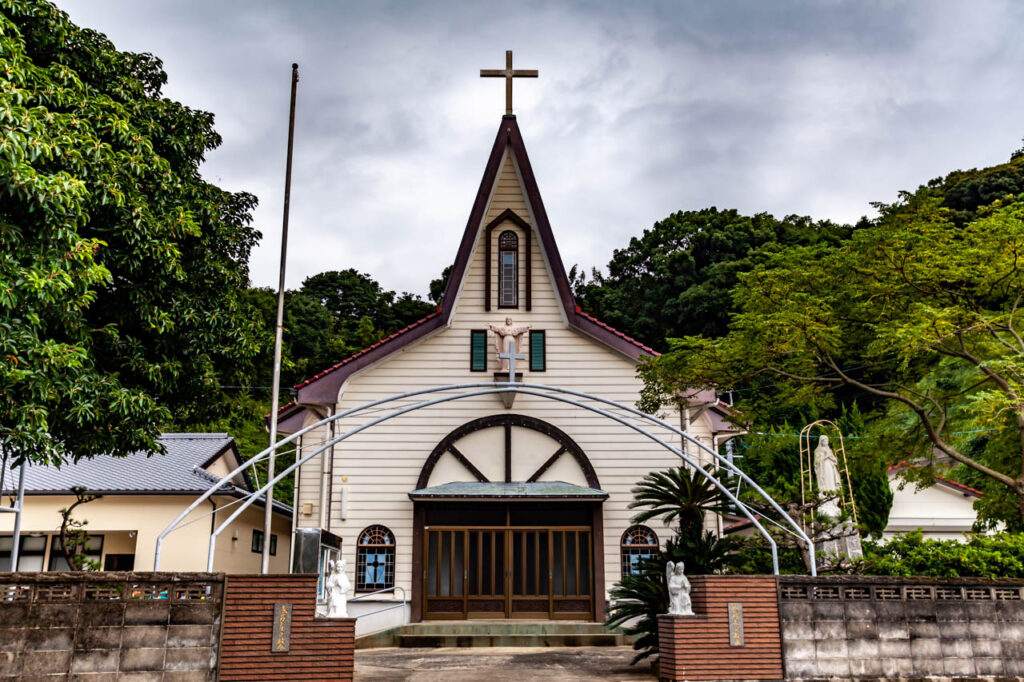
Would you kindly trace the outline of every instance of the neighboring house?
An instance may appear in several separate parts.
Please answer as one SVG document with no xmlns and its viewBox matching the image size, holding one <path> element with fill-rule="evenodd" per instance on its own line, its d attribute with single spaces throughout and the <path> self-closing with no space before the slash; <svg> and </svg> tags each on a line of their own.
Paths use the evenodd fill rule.
<svg viewBox="0 0 1024 682">
<path fill-rule="evenodd" d="M 640 527 L 631 523 L 632 488 L 648 473 L 680 465 L 679 457 L 647 438 L 591 411 L 530 395 L 518 395 L 508 407 L 500 395 L 485 395 L 412 412 L 359 433 L 301 467 L 296 480 L 297 528 L 323 528 L 344 538 L 343 551 L 356 593 L 404 588 L 411 599 L 411 619 L 518 618 L 603 619 L 607 591 L 621 576 L 672 536 L 673 530 L 655 519 Z M 280 410 L 281 433 L 293 432 L 330 414 L 398 393 L 448 384 L 508 381 L 497 360 L 495 327 L 530 325 L 519 351 L 527 356 L 515 365 L 525 381 L 594 394 L 633 406 L 643 385 L 636 372 L 639 363 L 656 352 L 583 312 L 575 303 L 515 116 L 503 116 L 438 311 L 298 385 L 295 403 Z M 687 410 L 666 409 L 662 418 L 681 426 L 710 447 L 736 434 L 714 395 L 694 396 Z M 343 418 L 331 431 L 338 435 L 365 422 L 367 416 Z M 668 441 L 706 462 L 698 448 L 662 431 Z M 305 452 L 327 435 L 322 427 L 302 437 Z"/>
<path fill-rule="evenodd" d="M 81 486 L 103 497 L 75 508 L 73 518 L 87 521 L 85 528 L 93 537 L 89 555 L 100 562 L 103 570 L 152 571 L 156 538 L 161 531 L 199 495 L 241 463 L 235 440 L 226 434 L 164 434 L 161 438 L 167 454 L 135 453 L 124 458 L 98 457 L 59 467 L 30 466 L 26 471 L 26 490 L 18 571 L 67 570 L 67 565 L 59 546 L 60 510 L 75 502 L 71 487 Z M 209 540 L 215 522 L 219 524 L 236 509 L 238 500 L 254 488 L 249 478 L 240 476 L 199 507 L 165 540 L 160 569 L 170 571 L 206 571 Z M 231 573 L 252 573 L 260 570 L 264 505 L 260 499 L 218 537 L 213 569 Z M 271 572 L 282 573 L 288 570 L 291 530 L 291 508 L 275 502 L 271 546 Z M 0 519 L 0 571 L 10 570 L 14 514 L 1 514 Z M 16 492 L 17 471 L 7 471 L 3 493 L 6 504 Z"/>
<path fill-rule="evenodd" d="M 893 493 L 893 503 L 883 535 L 886 540 L 900 533 L 921 530 L 926 539 L 964 541 L 964 534 L 971 531 L 977 515 L 973 507 L 974 502 L 983 493 L 965 485 L 936 476 L 934 485 L 918 489 L 915 483 L 903 481 L 899 474 L 903 466 L 890 467 L 888 473 L 890 487 Z"/>
</svg>

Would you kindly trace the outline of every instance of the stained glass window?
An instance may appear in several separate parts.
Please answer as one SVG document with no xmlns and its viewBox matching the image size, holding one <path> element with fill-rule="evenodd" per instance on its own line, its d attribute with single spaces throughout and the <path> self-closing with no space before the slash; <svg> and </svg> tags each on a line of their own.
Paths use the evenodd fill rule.
<svg viewBox="0 0 1024 682">
<path fill-rule="evenodd" d="M 513 308 L 518 306 L 518 237 L 514 232 L 507 230 L 499 234 L 498 293 L 498 306 L 505 308 Z"/>
<path fill-rule="evenodd" d="M 636 525 L 627 529 L 622 537 L 621 542 L 622 575 L 641 575 L 641 562 L 653 558 L 659 551 L 659 542 L 657 536 L 650 528 L 642 525 Z"/>
<path fill-rule="evenodd" d="M 395 559 L 395 541 L 393 533 L 387 528 L 381 525 L 373 525 L 363 530 L 359 537 L 357 544 L 356 577 L 356 591 L 375 591 L 394 587 Z"/>
</svg>

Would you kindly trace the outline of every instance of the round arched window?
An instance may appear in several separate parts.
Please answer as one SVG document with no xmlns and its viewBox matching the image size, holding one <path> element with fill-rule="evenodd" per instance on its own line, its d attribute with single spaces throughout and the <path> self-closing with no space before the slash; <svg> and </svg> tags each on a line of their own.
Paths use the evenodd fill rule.
<svg viewBox="0 0 1024 682">
<path fill-rule="evenodd" d="M 648 527 L 641 525 L 634 525 L 627 529 L 622 535 L 620 546 L 623 576 L 641 574 L 640 565 L 642 561 L 652 558 L 658 553 L 659 543 L 657 535 Z"/>
<path fill-rule="evenodd" d="M 357 544 L 356 573 L 356 591 L 373 591 L 393 588 L 395 577 L 395 539 L 393 533 L 383 525 L 373 525 L 360 532 Z"/>
</svg>

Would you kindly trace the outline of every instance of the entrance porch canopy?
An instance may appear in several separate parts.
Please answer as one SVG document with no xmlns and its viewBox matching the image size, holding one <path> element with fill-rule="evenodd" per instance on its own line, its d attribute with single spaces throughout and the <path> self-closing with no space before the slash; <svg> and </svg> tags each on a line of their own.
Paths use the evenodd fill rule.
<svg viewBox="0 0 1024 682">
<path fill-rule="evenodd" d="M 608 498 L 608 494 L 602 490 L 559 481 L 545 481 L 541 482 L 450 482 L 436 486 L 418 489 L 409 493 L 409 498 L 414 501 L 492 500 L 515 501 L 545 500 L 550 501 L 602 501 Z"/>
</svg>

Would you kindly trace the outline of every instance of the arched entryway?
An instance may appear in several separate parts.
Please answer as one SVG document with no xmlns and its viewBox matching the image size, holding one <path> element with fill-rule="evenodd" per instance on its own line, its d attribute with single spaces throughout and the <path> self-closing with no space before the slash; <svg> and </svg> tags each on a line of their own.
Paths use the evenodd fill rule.
<svg viewBox="0 0 1024 682">
<path fill-rule="evenodd" d="M 595 598 L 595 585 L 603 585 L 602 528 L 602 503 L 607 497 L 589 460 L 575 441 L 554 425 L 527 415 L 505 414 L 483 417 L 459 426 L 440 441 L 422 466 L 416 489 L 409 494 L 414 504 L 413 619 L 536 618 L 593 620 L 603 618 L 603 600 Z"/>
</svg>

